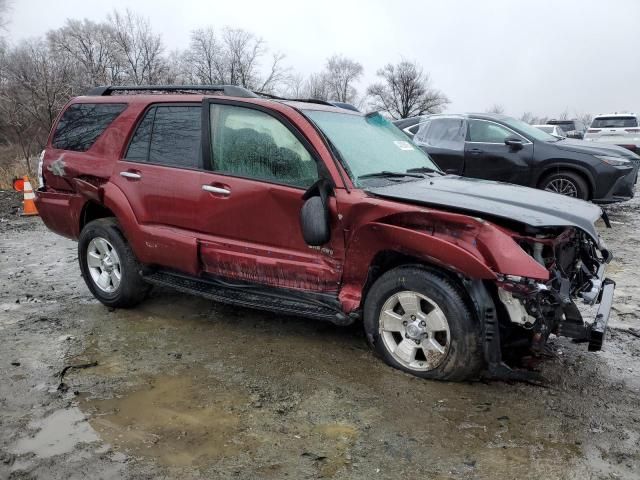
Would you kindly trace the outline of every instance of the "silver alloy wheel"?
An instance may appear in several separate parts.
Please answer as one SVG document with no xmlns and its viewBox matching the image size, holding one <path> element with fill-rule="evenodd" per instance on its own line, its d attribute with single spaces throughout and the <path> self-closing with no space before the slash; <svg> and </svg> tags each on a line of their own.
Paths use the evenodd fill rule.
<svg viewBox="0 0 640 480">
<path fill-rule="evenodd" d="M 122 274 L 121 269 L 120 260 L 116 251 L 110 242 L 101 237 L 95 237 L 89 242 L 86 254 L 88 269 L 94 284 L 102 291 L 108 293 L 112 293 L 116 291 L 120 284 Z"/>
<path fill-rule="evenodd" d="M 429 371 L 441 364 L 449 351 L 451 338 L 448 322 L 444 313 L 435 301 L 422 294 L 411 291 L 402 291 L 394 294 L 384 303 L 379 316 L 379 332 L 385 347 L 395 360 L 407 368 L 417 371 Z"/>
<path fill-rule="evenodd" d="M 560 177 L 562 178 L 557 178 L 551 181 L 545 186 L 545 190 L 548 191 L 576 198 L 578 197 L 578 189 L 576 184 L 569 179 Z"/>
</svg>

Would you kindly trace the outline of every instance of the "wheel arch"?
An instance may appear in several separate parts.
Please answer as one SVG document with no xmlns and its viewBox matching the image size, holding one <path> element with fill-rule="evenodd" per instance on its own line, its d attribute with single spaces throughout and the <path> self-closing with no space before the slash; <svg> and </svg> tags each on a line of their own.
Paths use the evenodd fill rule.
<svg viewBox="0 0 640 480">
<path fill-rule="evenodd" d="M 542 181 L 548 176 L 555 173 L 570 172 L 579 175 L 586 183 L 588 187 L 588 198 L 591 199 L 596 187 L 594 178 L 589 169 L 581 165 L 559 161 L 554 161 L 553 163 L 547 164 L 540 171 L 535 183 L 536 187 L 540 188 Z"/>
<path fill-rule="evenodd" d="M 79 231 L 82 231 L 85 225 L 92 221 L 100 218 L 115 217 L 116 215 L 108 208 L 102 204 L 97 202 L 93 200 L 87 200 L 83 206 L 79 218 Z"/>
</svg>

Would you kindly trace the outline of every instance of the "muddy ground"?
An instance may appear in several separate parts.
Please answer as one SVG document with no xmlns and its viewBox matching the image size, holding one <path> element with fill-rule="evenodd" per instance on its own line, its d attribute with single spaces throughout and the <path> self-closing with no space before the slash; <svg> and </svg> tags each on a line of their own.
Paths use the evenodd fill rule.
<svg viewBox="0 0 640 480">
<path fill-rule="evenodd" d="M 549 387 L 499 383 L 441 383 L 421 380 L 391 369 L 373 356 L 359 327 L 341 328 L 299 318 L 290 318 L 220 305 L 167 290 L 155 290 L 149 300 L 135 310 L 108 310 L 91 297 L 78 272 L 75 243 L 48 232 L 39 219 L 14 216 L 18 201 L 11 192 L 0 192 L 0 478 L 25 479 L 207 478 L 272 479 L 290 478 L 381 479 L 404 478 L 463 479 L 556 478 L 591 479 L 640 478 L 640 339 L 633 335 L 639 327 L 640 285 L 636 279 L 640 268 L 640 200 L 608 208 L 614 227 L 603 235 L 617 256 L 609 271 L 618 284 L 611 330 L 602 353 L 587 353 L 585 347 L 559 338 L 553 341 L 558 357 L 541 365 Z"/>
</svg>

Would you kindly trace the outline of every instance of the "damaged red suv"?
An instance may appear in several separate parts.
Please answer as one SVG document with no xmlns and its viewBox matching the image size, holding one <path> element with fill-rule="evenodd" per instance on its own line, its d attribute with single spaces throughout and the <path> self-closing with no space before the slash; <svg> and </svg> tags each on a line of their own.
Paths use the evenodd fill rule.
<svg viewBox="0 0 640 480">
<path fill-rule="evenodd" d="M 446 175 L 396 127 L 378 113 L 365 115 L 315 100 L 298 101 L 264 98 L 237 86 L 154 86 L 150 87 L 101 87 L 70 101 L 56 121 L 42 157 L 37 206 L 46 225 L 55 232 L 78 241 L 78 257 L 83 277 L 94 296 L 108 307 L 133 307 L 144 299 L 152 285 L 162 285 L 230 304 L 329 321 L 341 325 L 362 321 L 370 344 L 389 365 L 425 378 L 459 380 L 482 376 L 517 377 L 521 372 L 504 363 L 515 350 L 541 353 L 550 334 L 563 335 L 588 343 L 589 350 L 601 349 L 615 286 L 603 273 L 611 257 L 593 225 L 603 215 L 600 207 L 560 195 L 518 186 Z M 599 306 L 596 318 L 585 322 L 577 306 L 577 301 Z"/>
</svg>

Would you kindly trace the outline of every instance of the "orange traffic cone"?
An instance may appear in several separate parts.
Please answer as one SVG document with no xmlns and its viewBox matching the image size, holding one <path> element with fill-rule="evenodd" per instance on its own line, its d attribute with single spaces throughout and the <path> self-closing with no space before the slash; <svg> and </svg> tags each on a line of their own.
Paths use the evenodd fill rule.
<svg viewBox="0 0 640 480">
<path fill-rule="evenodd" d="M 24 194 L 23 207 L 23 211 L 20 216 L 31 216 L 38 215 L 38 212 L 34 202 L 35 196 L 32 189 L 28 176 L 25 175 L 23 178 L 23 190 Z"/>
</svg>

